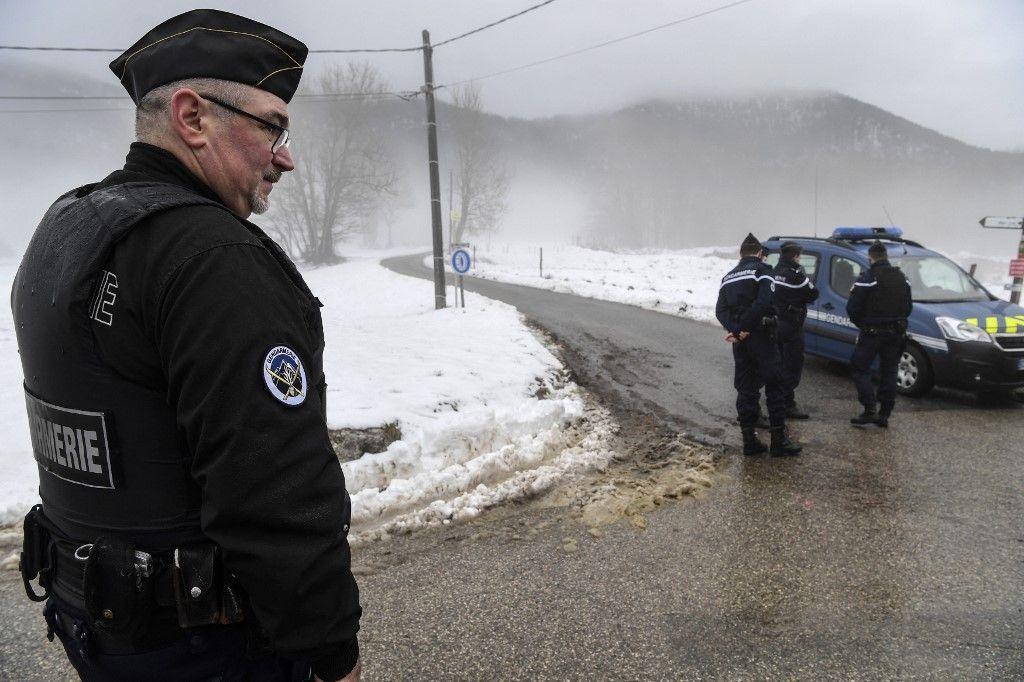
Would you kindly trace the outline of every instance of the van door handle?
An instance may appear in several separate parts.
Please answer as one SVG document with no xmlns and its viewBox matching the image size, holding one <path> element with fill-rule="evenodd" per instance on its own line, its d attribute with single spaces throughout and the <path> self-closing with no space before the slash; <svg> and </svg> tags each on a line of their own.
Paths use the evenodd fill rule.
<svg viewBox="0 0 1024 682">
<path fill-rule="evenodd" d="M 830 302 L 825 302 L 822 306 L 823 309 L 828 310 L 832 310 L 834 309 L 834 305 Z"/>
</svg>

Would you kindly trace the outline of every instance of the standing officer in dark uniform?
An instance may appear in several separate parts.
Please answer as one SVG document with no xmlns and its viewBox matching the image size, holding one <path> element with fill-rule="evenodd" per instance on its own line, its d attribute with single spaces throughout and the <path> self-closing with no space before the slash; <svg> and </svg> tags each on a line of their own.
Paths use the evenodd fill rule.
<svg viewBox="0 0 1024 682">
<path fill-rule="evenodd" d="M 764 262 L 765 249 L 751 233 L 741 244 L 739 263 L 722 279 L 716 309 L 716 317 L 728 333 L 726 339 L 732 346 L 735 365 L 734 385 L 737 392 L 736 405 L 743 438 L 745 456 L 763 453 L 766 448 L 758 439 L 755 432 L 761 387 L 765 389 L 771 436 L 770 454 L 774 456 L 790 456 L 799 454 L 802 449 L 787 438 L 785 427 L 785 399 L 777 344 L 774 335 L 776 321 L 772 307 L 774 279 L 771 267 Z"/>
<path fill-rule="evenodd" d="M 819 292 L 806 274 L 799 261 L 802 250 L 798 242 L 786 241 L 781 246 L 780 258 L 774 270 L 775 286 L 773 301 L 778 321 L 777 336 L 779 348 L 787 419 L 807 420 L 809 415 L 798 408 L 795 399 L 795 390 L 800 382 L 804 360 L 804 339 L 803 328 L 807 313 L 807 305 L 818 298 Z"/>
<path fill-rule="evenodd" d="M 885 429 L 895 403 L 898 363 L 905 343 L 908 317 L 912 309 L 911 286 L 900 269 L 889 264 L 886 247 L 877 240 L 868 250 L 870 268 L 860 275 L 852 288 L 847 305 L 848 318 L 861 330 L 851 359 L 851 372 L 863 410 L 861 414 L 849 420 L 856 425 L 874 423 Z M 871 366 L 877 356 L 879 360 L 880 383 L 876 395 L 871 382 Z"/>
<path fill-rule="evenodd" d="M 42 218 L 22 262 L 11 293 L 42 502 L 26 518 L 21 570 L 31 599 L 47 599 L 45 618 L 84 680 L 248 680 L 359 679 L 357 634 L 361 611 L 347 539 L 351 508 L 342 471 L 327 436 L 320 304 L 279 246 L 247 218 L 267 210 L 273 183 L 294 167 L 288 148 L 288 104 L 298 85 L 308 49 L 301 42 L 269 26 L 219 10 L 195 10 L 163 22 L 110 65 L 137 105 L 136 133 L 123 170 L 61 196 Z"/>
</svg>

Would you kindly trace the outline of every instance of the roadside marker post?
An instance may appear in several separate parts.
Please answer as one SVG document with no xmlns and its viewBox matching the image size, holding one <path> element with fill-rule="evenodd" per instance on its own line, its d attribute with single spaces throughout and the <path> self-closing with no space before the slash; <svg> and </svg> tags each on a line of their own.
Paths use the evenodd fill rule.
<svg viewBox="0 0 1024 682">
<path fill-rule="evenodd" d="M 1021 291 L 1024 286 L 1024 218 L 1018 217 L 1009 217 L 987 216 L 979 222 L 982 227 L 994 229 L 1021 229 L 1021 236 L 1018 247 L 1017 259 L 1011 260 L 1009 274 L 1014 278 L 1010 289 L 1011 291 L 1010 302 L 1014 304 L 1020 304 Z"/>
</svg>

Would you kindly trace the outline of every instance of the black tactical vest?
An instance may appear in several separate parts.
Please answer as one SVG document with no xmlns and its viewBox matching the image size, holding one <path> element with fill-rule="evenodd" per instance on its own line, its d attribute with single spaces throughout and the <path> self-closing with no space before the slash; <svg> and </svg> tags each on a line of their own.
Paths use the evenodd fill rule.
<svg viewBox="0 0 1024 682">
<path fill-rule="evenodd" d="M 122 377 L 101 361 L 94 347 L 90 318 L 106 293 L 101 271 L 111 256 L 113 246 L 149 215 L 171 208 L 203 204 L 229 209 L 175 185 L 152 182 L 131 182 L 94 191 L 91 184 L 63 195 L 47 212 L 33 236 L 16 276 L 11 300 L 24 375 L 31 439 L 40 474 L 40 494 L 46 516 L 69 538 L 85 542 L 100 536 L 119 536 L 139 542 L 139 546 L 154 551 L 203 540 L 199 524 L 200 492 L 188 472 L 189 455 L 177 430 L 174 406 L 168 404 L 165 392 L 141 386 Z"/>
<path fill-rule="evenodd" d="M 865 319 L 884 321 L 896 321 L 905 319 L 907 303 L 906 289 L 907 285 L 905 277 L 899 268 L 889 265 L 884 265 L 873 268 L 873 274 L 877 283 L 868 299 L 864 314 Z"/>
</svg>

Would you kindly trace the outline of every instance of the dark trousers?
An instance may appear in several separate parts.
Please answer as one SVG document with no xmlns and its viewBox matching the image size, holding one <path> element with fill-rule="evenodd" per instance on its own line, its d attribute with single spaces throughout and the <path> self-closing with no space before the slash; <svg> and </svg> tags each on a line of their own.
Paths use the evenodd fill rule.
<svg viewBox="0 0 1024 682">
<path fill-rule="evenodd" d="M 737 392 L 736 406 L 739 421 L 742 426 L 752 426 L 756 423 L 759 411 L 760 389 L 764 387 L 770 425 L 775 426 L 784 425 L 786 405 L 780 368 L 779 350 L 774 337 L 762 332 L 758 332 L 732 345 L 735 366 L 734 385 Z"/>
<path fill-rule="evenodd" d="M 893 332 L 876 333 L 862 332 L 859 336 L 851 358 L 851 374 L 858 393 L 858 400 L 865 408 L 872 409 L 877 405 L 881 414 L 890 415 L 895 404 L 898 362 L 904 346 L 905 334 Z M 880 382 L 876 394 L 871 381 L 871 365 L 877 356 L 879 361 Z"/>
<path fill-rule="evenodd" d="M 256 658 L 247 658 L 248 639 L 245 625 L 220 625 L 188 629 L 179 640 L 161 648 L 143 653 L 125 654 L 103 653 L 85 618 L 68 609 L 61 608 L 51 599 L 47 604 L 44 612 L 48 625 L 60 640 L 70 661 L 84 682 L 147 681 L 272 682 L 301 682 L 312 679 L 308 662 L 294 661 L 272 654 Z"/>
<path fill-rule="evenodd" d="M 787 406 L 795 406 L 795 391 L 800 383 L 804 361 L 805 349 L 802 320 L 799 325 L 791 325 L 780 322 L 777 339 L 779 348 L 784 398 Z"/>
</svg>

